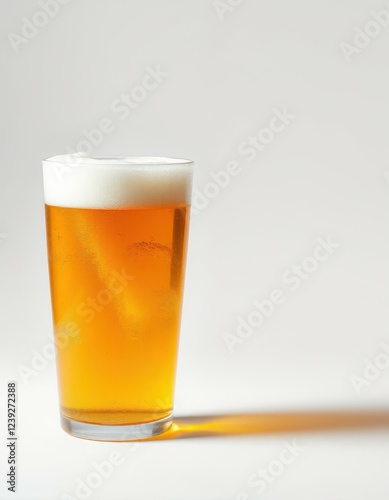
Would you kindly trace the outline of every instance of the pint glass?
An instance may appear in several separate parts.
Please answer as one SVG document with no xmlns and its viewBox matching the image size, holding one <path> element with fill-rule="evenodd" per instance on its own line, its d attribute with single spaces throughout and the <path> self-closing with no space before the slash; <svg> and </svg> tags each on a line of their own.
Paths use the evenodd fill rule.
<svg viewBox="0 0 389 500">
<path fill-rule="evenodd" d="M 164 431 L 171 425 L 172 417 L 175 375 L 183 291 L 192 179 L 193 162 L 189 160 L 153 157 L 87 157 L 81 154 L 54 156 L 43 161 L 43 170 L 50 283 L 62 428 L 72 435 L 88 439 L 117 441 L 151 437 Z"/>
</svg>

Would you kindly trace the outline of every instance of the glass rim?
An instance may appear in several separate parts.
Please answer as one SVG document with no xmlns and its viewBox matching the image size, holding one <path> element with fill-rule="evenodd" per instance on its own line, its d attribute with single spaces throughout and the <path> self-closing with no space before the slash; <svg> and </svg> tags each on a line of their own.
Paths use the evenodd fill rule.
<svg viewBox="0 0 389 500">
<path fill-rule="evenodd" d="M 42 160 L 43 163 L 68 164 L 74 164 L 82 166 L 123 166 L 134 167 L 173 166 L 191 166 L 195 163 L 193 160 L 182 158 L 158 156 L 143 156 L 121 155 L 88 155 L 81 153 L 69 153 L 46 158 Z"/>
</svg>

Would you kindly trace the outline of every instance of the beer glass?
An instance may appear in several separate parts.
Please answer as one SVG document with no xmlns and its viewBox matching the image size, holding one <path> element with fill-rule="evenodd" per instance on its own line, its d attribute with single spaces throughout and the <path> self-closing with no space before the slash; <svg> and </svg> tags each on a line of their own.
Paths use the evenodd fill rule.
<svg viewBox="0 0 389 500">
<path fill-rule="evenodd" d="M 154 157 L 89 157 L 80 153 L 52 157 L 43 161 L 43 171 L 50 283 L 62 428 L 72 435 L 87 439 L 117 441 L 151 437 L 167 430 L 172 421 L 174 387 L 185 269 L 193 164 L 190 160 Z"/>
</svg>

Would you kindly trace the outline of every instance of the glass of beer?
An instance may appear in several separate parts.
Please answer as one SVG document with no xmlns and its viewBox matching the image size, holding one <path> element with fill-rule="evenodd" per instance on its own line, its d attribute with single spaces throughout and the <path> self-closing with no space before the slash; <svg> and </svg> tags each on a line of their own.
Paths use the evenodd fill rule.
<svg viewBox="0 0 389 500">
<path fill-rule="evenodd" d="M 91 157 L 80 153 L 52 157 L 43 161 L 43 170 L 50 283 L 62 427 L 71 435 L 87 439 L 117 441 L 147 438 L 164 432 L 171 425 L 188 231 L 193 165 L 191 160 L 156 157 Z"/>
</svg>

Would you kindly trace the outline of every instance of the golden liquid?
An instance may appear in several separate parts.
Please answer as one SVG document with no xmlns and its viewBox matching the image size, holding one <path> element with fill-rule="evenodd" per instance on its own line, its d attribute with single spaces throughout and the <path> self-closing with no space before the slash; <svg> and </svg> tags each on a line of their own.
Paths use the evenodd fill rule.
<svg viewBox="0 0 389 500">
<path fill-rule="evenodd" d="M 47 234 L 51 291 L 61 406 L 63 415 L 74 420 L 104 425 L 126 425 L 150 422 L 165 418 L 172 413 L 175 372 L 181 309 L 189 211 L 187 206 L 135 209 L 80 209 L 46 206 Z"/>
</svg>

